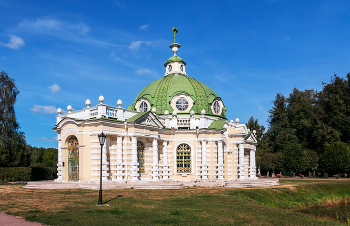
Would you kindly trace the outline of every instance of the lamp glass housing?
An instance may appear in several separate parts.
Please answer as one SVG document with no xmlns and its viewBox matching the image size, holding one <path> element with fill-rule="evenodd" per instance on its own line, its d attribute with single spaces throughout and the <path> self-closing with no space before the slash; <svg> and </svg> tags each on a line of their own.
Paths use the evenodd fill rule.
<svg viewBox="0 0 350 226">
<path fill-rule="evenodd" d="M 102 133 L 98 135 L 100 145 L 103 146 L 105 142 L 106 138 L 106 136 L 102 131 Z"/>
</svg>

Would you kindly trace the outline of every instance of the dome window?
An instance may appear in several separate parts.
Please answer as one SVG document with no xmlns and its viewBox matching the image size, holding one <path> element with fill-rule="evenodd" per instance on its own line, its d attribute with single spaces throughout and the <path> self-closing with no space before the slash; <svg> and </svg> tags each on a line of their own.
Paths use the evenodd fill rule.
<svg viewBox="0 0 350 226">
<path fill-rule="evenodd" d="M 219 114 L 221 109 L 220 105 L 218 100 L 216 100 L 213 105 L 213 109 L 215 114 Z"/>
<path fill-rule="evenodd" d="M 146 102 L 144 101 L 142 101 L 140 105 L 139 110 L 141 112 L 146 112 L 148 110 L 148 106 Z"/>
<path fill-rule="evenodd" d="M 183 111 L 187 110 L 188 106 L 189 106 L 188 102 L 184 97 L 180 97 L 176 102 L 176 107 L 179 111 Z"/>
</svg>

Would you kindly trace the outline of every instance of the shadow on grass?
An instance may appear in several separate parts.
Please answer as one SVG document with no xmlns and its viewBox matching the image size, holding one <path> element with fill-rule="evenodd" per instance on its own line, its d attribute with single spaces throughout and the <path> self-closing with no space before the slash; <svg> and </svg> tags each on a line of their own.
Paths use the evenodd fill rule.
<svg viewBox="0 0 350 226">
<path fill-rule="evenodd" d="M 121 195 L 119 195 L 115 197 L 102 203 L 102 204 L 106 204 L 120 197 L 124 197 Z"/>
</svg>

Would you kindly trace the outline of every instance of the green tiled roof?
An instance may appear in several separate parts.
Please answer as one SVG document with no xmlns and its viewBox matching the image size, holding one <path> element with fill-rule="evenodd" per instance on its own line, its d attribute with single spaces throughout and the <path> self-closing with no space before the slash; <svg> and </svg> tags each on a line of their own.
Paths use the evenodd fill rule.
<svg viewBox="0 0 350 226">
<path fill-rule="evenodd" d="M 181 62 L 185 64 L 186 66 L 186 64 L 181 57 L 177 56 L 174 56 L 170 57 L 164 65 L 166 66 L 168 63 L 173 62 Z"/>
<path fill-rule="evenodd" d="M 209 127 L 209 129 L 212 129 L 219 130 L 223 129 L 224 123 L 225 125 L 226 120 L 215 120 L 217 121 L 213 121 Z"/>
<path fill-rule="evenodd" d="M 206 115 L 214 115 L 211 109 L 211 105 L 215 98 L 219 98 L 217 94 L 210 88 L 201 82 L 197 80 L 186 75 L 168 75 L 164 77 L 154 81 L 144 88 L 139 94 L 134 101 L 132 105 L 129 109 L 132 110 L 136 110 L 135 106 L 137 101 L 141 98 L 145 98 L 149 101 L 151 105 L 150 110 L 154 107 L 157 109 L 157 115 L 163 115 L 166 109 L 171 114 L 173 110 L 170 104 L 170 102 L 175 95 L 182 93 L 188 94 L 194 101 L 192 109 L 196 114 L 200 114 L 203 109 L 206 111 Z M 220 117 L 226 118 L 226 106 L 224 106 Z"/>
<path fill-rule="evenodd" d="M 150 112 L 148 111 L 146 112 L 142 112 L 135 115 L 126 120 L 126 122 L 134 122 L 135 121 L 144 115 Z"/>
</svg>

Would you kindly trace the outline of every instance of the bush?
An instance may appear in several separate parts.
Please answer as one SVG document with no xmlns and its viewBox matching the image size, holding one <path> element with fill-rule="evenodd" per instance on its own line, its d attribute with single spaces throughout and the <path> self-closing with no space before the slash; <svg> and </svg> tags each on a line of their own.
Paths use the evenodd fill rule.
<svg viewBox="0 0 350 226">
<path fill-rule="evenodd" d="M 32 171 L 32 180 L 34 181 L 43 180 L 47 180 L 54 179 L 54 170 L 50 167 L 40 167 L 34 166 L 36 167 L 31 167 Z"/>
<path fill-rule="evenodd" d="M 32 170 L 30 167 L 1 167 L 0 170 L 0 181 L 27 181 L 31 180 Z"/>
</svg>

